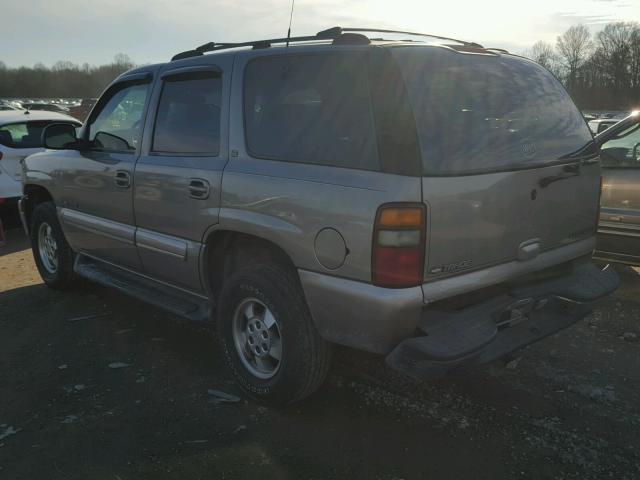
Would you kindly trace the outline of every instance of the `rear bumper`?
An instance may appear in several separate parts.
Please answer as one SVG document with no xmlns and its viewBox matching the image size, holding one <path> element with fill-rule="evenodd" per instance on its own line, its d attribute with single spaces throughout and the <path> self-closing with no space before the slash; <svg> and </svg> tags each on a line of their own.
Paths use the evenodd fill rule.
<svg viewBox="0 0 640 480">
<path fill-rule="evenodd" d="M 614 291 L 620 282 L 613 268 L 599 269 L 589 262 L 576 265 L 571 272 L 561 277 L 541 282 L 515 286 L 501 296 L 463 310 L 449 312 L 427 309 L 423 312 L 418 328 L 420 335 L 402 341 L 387 357 L 387 363 L 394 368 L 417 378 L 434 378 L 458 367 L 489 362 L 510 352 L 541 339 L 573 324 L 591 312 L 590 303 Z"/>
<path fill-rule="evenodd" d="M 424 309 L 434 302 L 519 278 L 532 272 L 537 272 L 592 254 L 596 239 L 592 237 L 542 253 L 538 257 L 524 262 L 514 261 L 475 271 L 432 281 L 416 287 L 401 289 L 388 289 L 361 282 L 300 269 L 299 275 L 314 322 L 321 336 L 328 341 L 376 353 L 387 354 L 406 338 L 413 337 L 420 324 Z"/>
</svg>

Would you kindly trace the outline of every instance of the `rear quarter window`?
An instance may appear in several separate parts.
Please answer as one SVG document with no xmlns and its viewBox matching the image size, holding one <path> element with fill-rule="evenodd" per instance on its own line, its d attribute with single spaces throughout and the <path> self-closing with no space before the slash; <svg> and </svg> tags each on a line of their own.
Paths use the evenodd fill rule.
<svg viewBox="0 0 640 480">
<path fill-rule="evenodd" d="M 250 154 L 255 157 L 294 162 L 327 165 L 349 168 L 375 170 L 379 168 L 375 131 L 371 106 L 366 55 L 353 52 L 349 53 L 323 53 L 296 55 L 266 56 L 250 61 L 245 68 L 244 99 L 244 113 L 247 148 Z"/>
</svg>

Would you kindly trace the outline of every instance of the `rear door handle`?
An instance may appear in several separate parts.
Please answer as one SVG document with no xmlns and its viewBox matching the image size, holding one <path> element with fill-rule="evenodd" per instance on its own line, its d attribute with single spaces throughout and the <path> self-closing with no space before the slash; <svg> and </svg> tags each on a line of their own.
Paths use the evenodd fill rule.
<svg viewBox="0 0 640 480">
<path fill-rule="evenodd" d="M 127 171 L 121 170 L 117 170 L 115 176 L 115 183 L 117 187 L 122 188 L 129 188 L 131 183 L 130 178 L 130 173 Z"/>
<path fill-rule="evenodd" d="M 193 178 L 195 179 L 190 179 L 189 186 L 189 197 L 197 199 L 206 199 L 209 197 L 210 189 L 210 185 L 206 180 Z"/>
</svg>

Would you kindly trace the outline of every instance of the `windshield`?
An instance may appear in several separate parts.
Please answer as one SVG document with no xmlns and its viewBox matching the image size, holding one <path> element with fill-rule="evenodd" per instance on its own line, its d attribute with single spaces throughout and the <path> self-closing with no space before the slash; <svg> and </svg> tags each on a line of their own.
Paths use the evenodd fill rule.
<svg viewBox="0 0 640 480">
<path fill-rule="evenodd" d="M 404 76 L 415 117 L 422 157 L 424 174 L 429 175 L 450 175 L 521 168 L 555 161 L 579 151 L 592 141 L 591 133 L 576 106 L 559 82 L 547 71 L 533 62 L 510 56 L 464 54 L 441 48 L 398 47 L 392 50 Z"/>
</svg>

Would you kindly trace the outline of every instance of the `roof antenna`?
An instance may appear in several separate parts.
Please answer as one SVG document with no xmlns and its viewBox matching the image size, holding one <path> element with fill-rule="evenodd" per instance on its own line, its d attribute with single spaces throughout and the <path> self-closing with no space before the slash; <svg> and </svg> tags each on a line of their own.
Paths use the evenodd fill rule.
<svg viewBox="0 0 640 480">
<path fill-rule="evenodd" d="M 292 2 L 290 14 L 290 18 L 288 30 L 287 35 L 286 48 L 288 48 L 291 35 L 291 27 L 293 11 L 294 11 L 295 0 L 292 0 Z"/>
</svg>

